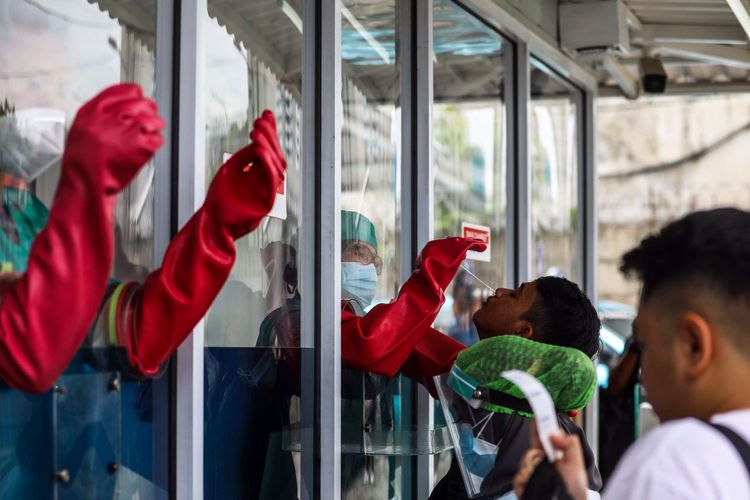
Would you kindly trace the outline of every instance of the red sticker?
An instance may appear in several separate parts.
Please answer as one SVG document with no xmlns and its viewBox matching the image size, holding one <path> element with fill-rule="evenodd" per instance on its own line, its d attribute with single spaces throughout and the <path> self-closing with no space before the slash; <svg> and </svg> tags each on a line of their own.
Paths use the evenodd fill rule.
<svg viewBox="0 0 750 500">
<path fill-rule="evenodd" d="M 491 258 L 491 253 L 490 249 L 491 243 L 491 227 L 463 222 L 462 225 L 462 236 L 465 238 L 471 238 L 480 240 L 487 245 L 487 249 L 482 252 L 471 251 L 467 252 L 467 259 L 468 259 L 486 262 L 490 262 Z"/>
</svg>

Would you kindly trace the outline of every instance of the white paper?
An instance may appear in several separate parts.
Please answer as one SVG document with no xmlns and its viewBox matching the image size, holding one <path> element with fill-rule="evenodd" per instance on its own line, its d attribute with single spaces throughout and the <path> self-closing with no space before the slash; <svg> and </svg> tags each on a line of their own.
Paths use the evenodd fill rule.
<svg viewBox="0 0 750 500">
<path fill-rule="evenodd" d="M 502 373 L 502 377 L 514 383 L 524 394 L 529 402 L 534 414 L 538 433 L 542 446 L 550 462 L 553 462 L 561 457 L 561 452 L 554 449 L 550 440 L 551 435 L 561 433 L 553 400 L 543 384 L 530 374 L 519 370 L 509 370 Z"/>
<path fill-rule="evenodd" d="M 267 216 L 272 217 L 282 220 L 286 220 L 287 216 L 286 189 L 286 178 L 279 185 L 273 207 Z M 226 162 L 232 155 L 232 153 L 223 153 L 223 162 Z"/>
</svg>

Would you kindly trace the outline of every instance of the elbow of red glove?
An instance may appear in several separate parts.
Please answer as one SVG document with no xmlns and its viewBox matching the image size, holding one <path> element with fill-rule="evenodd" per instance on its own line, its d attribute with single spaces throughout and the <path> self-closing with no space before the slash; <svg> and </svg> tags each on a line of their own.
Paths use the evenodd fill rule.
<svg viewBox="0 0 750 500">
<path fill-rule="evenodd" d="M 7 385 L 15 389 L 35 394 L 41 394 L 49 390 L 54 384 L 62 370 L 46 365 L 39 358 L 31 359 L 27 358 L 20 362 L 16 363 L 9 361 L 6 356 L 2 356 L 3 372 L 0 377 Z"/>
<path fill-rule="evenodd" d="M 32 341 L 33 335 L 27 330 L 14 328 L 8 324 L 7 310 L 3 316 L 3 341 L 0 341 L 0 379 L 12 388 L 36 394 L 44 393 L 51 388 L 70 360 L 66 357 L 61 358 L 59 352 L 46 352 L 43 346 L 35 346 Z M 8 336 L 7 331 L 22 331 L 24 336 Z"/>
<path fill-rule="evenodd" d="M 465 345 L 434 329 L 430 328 L 419 343 L 415 347 L 413 351 L 402 367 L 403 374 L 423 384 L 433 397 L 437 399 L 437 394 L 433 380 L 434 376 L 440 375 L 449 371 L 459 353 L 465 349 Z"/>
</svg>

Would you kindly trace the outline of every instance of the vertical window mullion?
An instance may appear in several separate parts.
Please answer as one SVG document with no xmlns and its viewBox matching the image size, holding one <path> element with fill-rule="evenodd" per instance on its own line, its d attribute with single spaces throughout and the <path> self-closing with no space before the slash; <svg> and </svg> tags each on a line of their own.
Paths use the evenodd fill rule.
<svg viewBox="0 0 750 500">
<path fill-rule="evenodd" d="M 205 190 L 205 125 L 203 95 L 204 49 L 202 14 L 207 10 L 206 0 L 182 0 L 179 4 L 179 65 L 177 155 L 177 227 L 184 225 L 203 201 Z M 176 376 L 176 498 L 191 500 L 201 500 L 203 496 L 203 356 L 204 339 L 203 320 L 195 327 L 191 336 L 182 344 L 177 353 Z"/>
<path fill-rule="evenodd" d="M 507 185 L 514 190 L 512 194 L 514 200 L 513 207 L 515 214 L 508 227 L 514 227 L 515 235 L 513 248 L 513 262 L 515 263 L 511 286 L 517 286 L 530 278 L 531 270 L 531 202 L 532 198 L 531 189 L 531 174 L 529 156 L 530 145 L 529 120 L 531 94 L 530 83 L 530 56 L 528 46 L 521 42 L 516 45 L 515 58 L 513 62 L 515 95 L 513 101 L 516 107 L 515 114 L 515 155 L 514 170 L 515 180 Z"/>
<path fill-rule="evenodd" d="M 338 0 L 318 0 L 314 2 L 315 18 L 314 64 L 304 66 L 310 71 L 315 71 L 313 96 L 303 96 L 303 102 L 312 104 L 315 124 L 314 143 L 308 147 L 316 148 L 313 160 L 314 177 L 315 189 L 305 189 L 306 194 L 315 191 L 314 208 L 305 201 L 306 207 L 313 209 L 314 219 L 313 224 L 304 224 L 306 238 L 314 238 L 316 259 L 314 276 L 315 288 L 315 320 L 311 322 L 314 329 L 316 360 L 316 389 L 314 425 L 316 484 L 314 498 L 338 500 L 341 496 L 341 285 L 340 225 L 342 105 L 341 98 L 341 6 Z M 308 51 L 305 56 L 313 55 Z"/>
</svg>

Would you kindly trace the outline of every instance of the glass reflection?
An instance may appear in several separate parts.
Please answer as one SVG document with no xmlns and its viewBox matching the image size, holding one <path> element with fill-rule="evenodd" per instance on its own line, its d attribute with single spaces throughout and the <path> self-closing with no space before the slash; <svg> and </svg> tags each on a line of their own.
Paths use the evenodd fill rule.
<svg viewBox="0 0 750 500">
<path fill-rule="evenodd" d="M 534 60 L 531 70 L 531 98 L 529 160 L 532 178 L 531 228 L 532 232 L 530 265 L 532 278 L 547 275 L 565 277 L 576 282 L 580 279 L 577 261 L 578 199 L 579 166 L 578 147 L 577 104 L 580 92 L 541 63 Z"/>
<path fill-rule="evenodd" d="M 398 283 L 398 208 L 397 191 L 399 182 L 401 125 L 399 104 L 400 84 L 397 47 L 398 19 L 398 3 L 394 1 L 344 1 L 342 7 L 342 92 L 343 102 L 341 199 L 342 297 L 345 306 L 361 317 L 377 304 L 389 302 L 396 292 Z M 390 380 L 386 377 L 350 369 L 342 363 L 342 461 L 341 482 L 342 498 L 402 498 L 406 492 L 401 483 L 407 460 L 394 454 L 393 431 L 402 427 L 401 402 L 402 386 L 400 376 Z"/>
<path fill-rule="evenodd" d="M 509 42 L 496 32 L 450 0 L 436 0 L 433 4 L 433 41 L 435 54 L 434 73 L 433 135 L 435 176 L 434 185 L 434 237 L 462 236 L 465 224 L 484 226 L 491 236 L 489 260 L 466 260 L 446 291 L 446 300 L 435 322 L 434 327 L 467 346 L 479 341 L 472 317 L 490 291 L 482 282 L 492 287 L 505 286 L 506 177 L 505 108 L 504 101 L 505 49 Z M 465 490 L 452 451 L 438 455 L 435 460 L 435 487 L 432 494 L 437 498 Z M 436 404 L 435 415 L 436 425 L 445 425 L 442 409 Z"/>
<path fill-rule="evenodd" d="M 506 194 L 505 189 L 505 152 L 504 61 L 503 48 L 506 43 L 501 36 L 451 1 L 435 1 L 433 18 L 435 51 L 437 59 L 434 69 L 434 149 L 436 174 L 434 184 L 435 202 L 435 237 L 462 236 L 465 224 L 485 226 L 492 237 L 489 261 L 467 260 L 446 292 L 446 303 L 436 321 L 436 327 L 468 346 L 479 340 L 471 317 L 489 291 L 481 282 L 497 287 L 504 284 Z"/>
<path fill-rule="evenodd" d="M 273 210 L 252 233 L 237 241 L 237 259 L 228 281 L 208 313 L 205 329 L 204 497 L 208 499 L 240 498 L 253 499 L 297 499 L 303 490 L 311 487 L 302 473 L 302 463 L 311 456 L 311 450 L 302 448 L 300 432 L 311 425 L 302 415 L 312 406 L 313 359 L 310 351 L 301 348 L 300 329 L 301 297 L 298 291 L 298 257 L 301 216 L 301 66 L 303 2 L 290 0 L 274 5 L 235 0 L 210 2 L 204 19 L 206 62 L 205 102 L 206 130 L 206 188 L 227 155 L 247 144 L 254 120 L 267 108 L 275 112 L 280 143 L 287 160 L 286 185 Z"/>
<path fill-rule="evenodd" d="M 168 377 L 139 382 L 128 375 L 130 367 L 118 361 L 120 354 L 113 348 L 87 346 L 82 348 L 57 384 L 65 389 L 40 395 L 30 395 L 0 387 L 0 498 L 166 498 L 168 494 Z M 34 113 L 59 140 L 58 156 L 62 149 L 62 138 L 80 106 L 104 88 L 120 81 L 138 82 L 146 95 L 154 95 L 156 1 L 135 0 L 125 9 L 116 9 L 113 1 L 53 0 L 41 2 L 10 0 L 0 4 L 0 102 L 19 116 Z M 115 214 L 115 255 L 111 277 L 117 281 L 142 280 L 153 265 L 153 166 L 149 164 L 118 198 Z M 46 207 L 50 206 L 60 174 L 59 158 L 43 164 L 47 169 L 28 186 L 1 165 L 3 208 L 0 218 L 4 238 L 15 245 L 2 245 L 3 272 L 23 271 L 21 262 L 9 261 L 8 256 L 46 223 Z M 41 225 L 28 231 L 10 218 L 8 208 L 15 202 L 10 192 L 16 189 L 26 192 L 45 215 Z M 41 161 L 50 143 L 40 142 L 35 157 Z"/>
</svg>

